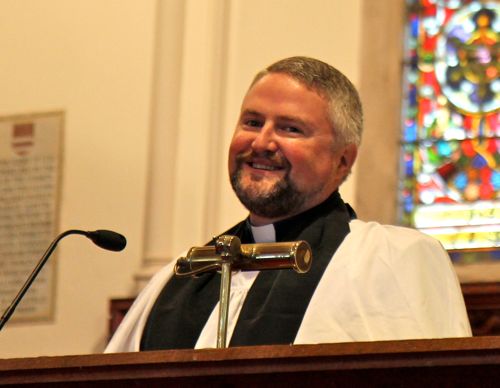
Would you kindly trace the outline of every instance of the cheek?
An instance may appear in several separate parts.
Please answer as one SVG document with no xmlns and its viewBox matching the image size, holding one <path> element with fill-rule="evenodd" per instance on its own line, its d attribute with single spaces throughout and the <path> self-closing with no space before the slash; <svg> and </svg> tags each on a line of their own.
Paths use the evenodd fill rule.
<svg viewBox="0 0 500 388">
<path fill-rule="evenodd" d="M 315 163 L 314 160 L 310 159 L 307 152 L 304 152 L 299 149 L 292 152 L 284 153 L 285 157 L 292 166 L 290 174 L 290 177 L 298 183 L 307 179 L 313 173 Z"/>
<path fill-rule="evenodd" d="M 326 182 L 331 175 L 332 166 L 333 164 L 331 150 L 326 147 L 316 147 L 305 151 L 299 149 L 291 153 L 287 156 L 288 160 L 292 163 L 292 167 L 291 178 L 295 180 L 297 184 L 308 185 L 314 182 Z"/>
<path fill-rule="evenodd" d="M 250 147 L 251 141 L 248 136 L 244 136 L 241 132 L 236 132 L 233 137 L 230 144 L 229 148 L 228 157 L 228 164 L 229 172 L 233 171 L 236 165 L 236 156 L 242 152 L 246 151 Z"/>
</svg>

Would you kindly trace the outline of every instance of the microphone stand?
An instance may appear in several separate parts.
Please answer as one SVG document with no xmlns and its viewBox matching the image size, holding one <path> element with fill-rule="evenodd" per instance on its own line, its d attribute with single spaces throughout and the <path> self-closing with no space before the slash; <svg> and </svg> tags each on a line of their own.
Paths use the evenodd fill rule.
<svg viewBox="0 0 500 388">
<path fill-rule="evenodd" d="M 19 303 L 43 267 L 58 243 L 61 239 L 70 234 L 81 234 L 85 235 L 85 232 L 77 230 L 69 230 L 62 233 L 53 241 L 39 261 L 37 265 L 32 272 L 10 305 L 5 311 L 0 320 L 0 330 L 2 329 L 13 313 Z"/>
<path fill-rule="evenodd" d="M 118 251 L 125 247 L 126 241 L 124 237 L 114 232 L 104 230 L 100 230 L 93 232 L 87 232 L 80 230 L 72 229 L 64 232 L 57 236 L 55 240 L 51 244 L 46 251 L 10 305 L 5 311 L 0 320 L 0 331 L 9 319 L 27 291 L 49 258 L 59 241 L 68 235 L 75 234 L 83 235 L 93 240 L 96 244 L 105 249 Z"/>
</svg>

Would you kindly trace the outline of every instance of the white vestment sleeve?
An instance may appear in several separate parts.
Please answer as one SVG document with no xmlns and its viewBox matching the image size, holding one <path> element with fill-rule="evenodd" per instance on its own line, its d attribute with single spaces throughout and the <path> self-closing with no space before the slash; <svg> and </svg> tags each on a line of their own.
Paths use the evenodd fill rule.
<svg viewBox="0 0 500 388">
<path fill-rule="evenodd" d="M 298 344 L 433 338 L 471 336 L 471 331 L 459 283 L 448 255 L 437 241 L 412 229 L 382 225 L 372 222 L 367 223 L 356 220 L 350 223 L 351 231 L 334 255 L 321 280 L 309 305 L 294 343 Z"/>
<path fill-rule="evenodd" d="M 430 338 L 456 337 L 471 336 L 471 331 L 459 283 L 448 255 L 437 241 L 415 230 L 355 220 L 350 223 L 351 230 L 334 255 L 318 285 L 307 309 L 294 343 L 302 344 Z M 167 281 L 172 277 L 174 261 L 156 274 L 138 297 L 104 352 L 121 352 L 138 351 L 144 327 L 152 307 Z M 209 325 L 204 329 L 196 347 L 211 347 L 214 343 L 215 331 L 207 329 L 213 325 Z M 240 285 L 245 295 L 252 282 Z M 239 314 L 239 307 L 232 317 L 231 321 L 236 321 Z M 244 303 L 244 295 L 237 304 L 233 299 L 233 306 Z M 233 292 L 238 290 L 236 283 Z"/>
<path fill-rule="evenodd" d="M 124 318 L 104 351 L 106 353 L 139 351 L 142 334 L 149 314 L 158 296 L 167 282 L 172 277 L 175 260 L 159 270 L 138 296 Z"/>
<path fill-rule="evenodd" d="M 420 237 L 397 252 L 401 258 L 393 257 L 392 268 L 395 274 L 399 274 L 398 281 L 400 292 L 405 295 L 409 308 L 413 313 L 421 331 L 421 338 L 439 338 L 472 336 L 471 330 L 460 285 L 451 261 L 447 253 L 438 241 L 421 233 Z M 396 227 L 387 227 L 389 234 L 391 229 Z"/>
</svg>

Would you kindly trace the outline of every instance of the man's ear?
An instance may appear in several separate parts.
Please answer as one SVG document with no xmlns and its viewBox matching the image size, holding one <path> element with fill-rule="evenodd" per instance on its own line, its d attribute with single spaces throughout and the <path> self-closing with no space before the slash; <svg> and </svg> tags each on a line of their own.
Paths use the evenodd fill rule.
<svg viewBox="0 0 500 388">
<path fill-rule="evenodd" d="M 354 144 L 349 144 L 344 146 L 340 152 L 340 155 L 337 173 L 340 181 L 339 184 L 345 180 L 350 173 L 357 156 L 357 146 Z"/>
<path fill-rule="evenodd" d="M 354 144 L 349 144 L 345 146 L 341 155 L 340 163 L 339 167 L 343 167 L 347 168 L 347 171 L 350 171 L 356 159 L 357 155 L 357 146 Z"/>
</svg>

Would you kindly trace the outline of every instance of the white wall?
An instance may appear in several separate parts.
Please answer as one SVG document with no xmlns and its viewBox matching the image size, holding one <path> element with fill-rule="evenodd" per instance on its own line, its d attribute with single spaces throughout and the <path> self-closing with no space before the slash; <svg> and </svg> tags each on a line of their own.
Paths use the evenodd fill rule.
<svg viewBox="0 0 500 388">
<path fill-rule="evenodd" d="M 0 334 L 0 357 L 100 352 L 105 341 L 109 297 L 131 293 L 133 289 L 132 278 L 142 259 L 148 142 L 149 138 L 155 8 L 155 1 L 47 0 L 43 1 L 31 0 L 14 1 L 0 0 L 0 116 L 62 109 L 66 114 L 64 138 L 62 187 L 60 209 L 60 230 L 79 228 L 89 230 L 104 228 L 117 230 L 128 237 L 129 245 L 123 253 L 114 253 L 101 250 L 81 237 L 70 237 L 59 244 L 58 252 L 55 317 L 53 322 L 32 324 L 8 324 Z"/>
<path fill-rule="evenodd" d="M 134 276 L 149 266 L 171 258 L 184 249 L 204 242 L 243 217 L 245 212 L 232 194 L 226 175 L 226 152 L 243 95 L 254 73 L 279 58 L 292 55 L 314 56 L 331 63 L 343 71 L 357 84 L 360 78 L 361 0 L 114 0 L 30 0 L 16 1 L 0 0 L 0 115 L 56 110 L 66 111 L 60 230 L 76 227 L 88 229 L 107 228 L 122 232 L 129 240 L 127 249 L 119 254 L 102 251 L 77 238 L 67 238 L 58 249 L 57 284 L 57 310 L 54 322 L 34 324 L 9 324 L 0 334 L 0 357 L 16 357 L 91 353 L 103 350 L 107 329 L 108 298 L 131 295 L 135 287 Z M 351 178 L 341 190 L 345 199 L 353 201 L 356 180 Z"/>
</svg>

